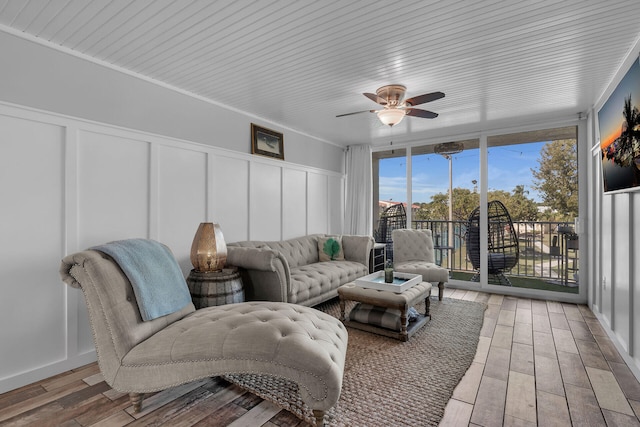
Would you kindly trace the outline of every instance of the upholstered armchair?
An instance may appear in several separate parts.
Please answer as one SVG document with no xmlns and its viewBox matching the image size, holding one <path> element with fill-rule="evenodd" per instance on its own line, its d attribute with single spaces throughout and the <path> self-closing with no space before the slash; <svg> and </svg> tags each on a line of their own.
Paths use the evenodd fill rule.
<svg viewBox="0 0 640 427">
<path fill-rule="evenodd" d="M 435 263 L 435 254 L 431 230 L 397 229 L 392 232 L 394 252 L 393 262 L 395 271 L 414 274 L 421 274 L 424 282 L 437 283 L 439 288 L 438 293 L 439 300 L 443 299 L 444 284 L 448 281 L 449 273 L 447 269 L 439 266 Z"/>
</svg>

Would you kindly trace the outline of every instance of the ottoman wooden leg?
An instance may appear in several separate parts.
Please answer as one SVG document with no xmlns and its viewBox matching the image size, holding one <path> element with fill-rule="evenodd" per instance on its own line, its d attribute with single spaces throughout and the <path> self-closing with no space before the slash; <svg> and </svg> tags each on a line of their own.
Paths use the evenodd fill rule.
<svg viewBox="0 0 640 427">
<path fill-rule="evenodd" d="M 400 320 L 401 324 L 401 337 L 402 341 L 408 341 L 407 320 L 407 316 L 408 306 L 404 306 L 401 310 Z"/>
<path fill-rule="evenodd" d="M 442 301 L 443 297 L 444 287 L 444 282 L 439 282 L 438 285 L 439 290 L 438 291 L 438 297 L 439 301 Z"/>
<path fill-rule="evenodd" d="M 341 315 L 340 316 L 342 322 L 344 322 L 346 321 L 345 310 L 345 301 L 340 295 L 339 299 L 340 311 Z"/>
<path fill-rule="evenodd" d="M 430 311 L 430 293 L 429 293 L 426 298 L 425 301 L 425 316 L 431 318 Z"/>
</svg>

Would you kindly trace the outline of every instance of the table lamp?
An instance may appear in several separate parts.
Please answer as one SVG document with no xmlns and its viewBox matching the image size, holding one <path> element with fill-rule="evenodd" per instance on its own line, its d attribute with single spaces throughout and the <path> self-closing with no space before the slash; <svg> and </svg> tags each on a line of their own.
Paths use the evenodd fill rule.
<svg viewBox="0 0 640 427">
<path fill-rule="evenodd" d="M 227 247 L 219 224 L 210 222 L 204 222 L 199 225 L 192 244 L 190 258 L 195 270 L 199 272 L 211 272 L 223 270 L 227 257 Z"/>
</svg>

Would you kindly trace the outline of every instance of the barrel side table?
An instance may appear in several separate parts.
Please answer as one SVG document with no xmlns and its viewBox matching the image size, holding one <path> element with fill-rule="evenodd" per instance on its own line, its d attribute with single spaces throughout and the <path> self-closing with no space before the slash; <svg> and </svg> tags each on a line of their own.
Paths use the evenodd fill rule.
<svg viewBox="0 0 640 427">
<path fill-rule="evenodd" d="M 225 268 L 220 271 L 210 272 L 200 272 L 192 269 L 186 280 L 194 305 L 197 309 L 214 306 L 242 302 L 245 300 L 243 283 L 237 268 Z"/>
</svg>

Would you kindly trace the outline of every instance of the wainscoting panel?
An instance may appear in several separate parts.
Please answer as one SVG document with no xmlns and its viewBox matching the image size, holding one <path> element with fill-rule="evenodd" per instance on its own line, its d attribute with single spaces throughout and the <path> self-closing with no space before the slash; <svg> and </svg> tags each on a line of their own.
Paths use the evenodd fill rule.
<svg viewBox="0 0 640 427">
<path fill-rule="evenodd" d="M 282 230 L 281 224 L 282 218 L 282 167 L 255 161 L 251 163 L 250 176 L 250 239 L 268 241 L 277 240 L 281 240 Z"/>
<path fill-rule="evenodd" d="M 331 203 L 328 192 L 328 176 L 315 173 L 308 173 L 307 188 L 308 234 L 323 233 L 327 233 L 329 229 L 328 215 Z"/>
<path fill-rule="evenodd" d="M 211 211 L 207 220 L 220 224 L 226 242 L 243 241 L 249 239 L 249 167 L 250 163 L 248 160 L 224 155 L 212 155 L 210 175 L 208 183 L 211 187 L 212 200 L 210 201 Z"/>
<path fill-rule="evenodd" d="M 337 173 L 174 139 L 0 103 L 0 196 L 3 201 L 0 205 L 0 287 L 0 394 L 96 360 L 85 304 L 80 292 L 63 284 L 58 275 L 61 258 L 68 254 L 110 241 L 138 237 L 155 239 L 170 246 L 186 275 L 191 268 L 189 257 L 190 246 L 198 225 L 202 220 L 219 222 L 228 242 L 251 239 L 277 240 L 313 232 L 329 233 L 341 216 L 333 210 L 342 208 L 344 176 Z"/>
<path fill-rule="evenodd" d="M 84 249 L 94 245 L 116 240 L 131 238 L 149 238 L 149 176 L 150 144 L 144 141 L 124 138 L 118 136 L 82 130 L 79 135 L 78 178 L 79 246 Z"/>
<path fill-rule="evenodd" d="M 304 170 L 283 169 L 283 190 L 282 194 L 283 202 L 282 222 L 283 228 L 282 239 L 288 239 L 302 236 L 306 234 L 307 222 L 307 218 L 306 211 L 307 207 L 306 200 L 307 174 Z"/>
<path fill-rule="evenodd" d="M 329 210 L 329 233 L 336 234 L 342 234 L 344 229 L 344 207 L 345 203 L 344 196 L 344 189 L 343 180 L 336 176 L 328 176 L 328 195 L 330 203 Z"/>
<path fill-rule="evenodd" d="M 612 200 L 614 196 L 604 196 L 602 200 L 602 221 L 601 225 L 602 249 L 602 271 L 603 279 L 601 305 L 600 310 L 605 322 L 611 326 L 612 318 L 613 287 L 615 282 L 615 277 L 613 277 L 612 258 L 614 249 L 612 232 L 613 228 L 612 220 L 613 216 L 613 207 Z"/>
<path fill-rule="evenodd" d="M 151 237 L 169 246 L 176 256 L 184 274 L 187 275 L 192 268 L 189 256 L 192 240 L 200 222 L 206 221 L 207 207 L 207 153 L 169 146 L 158 146 L 156 176 L 151 179 L 157 181 L 157 211 L 151 215 L 151 219 L 157 218 L 157 233 L 152 232 Z"/>
<path fill-rule="evenodd" d="M 0 380 L 20 372 L 28 371 L 52 362 L 64 359 L 66 350 L 65 309 L 66 290 L 57 277 L 64 236 L 61 227 L 63 220 L 63 189 L 64 127 L 31 120 L 0 115 L 0 126 L 2 137 L 0 151 L 0 326 Z"/>
<path fill-rule="evenodd" d="M 626 223 L 629 213 L 631 193 L 623 193 L 614 195 L 614 216 L 611 217 L 614 225 L 613 232 L 613 238 L 615 243 L 612 264 L 613 271 L 615 271 L 614 297 L 615 305 L 613 311 L 613 323 L 615 327 L 615 333 L 623 346 L 628 352 L 629 336 L 629 329 L 630 307 L 631 301 L 629 297 L 630 293 L 630 278 L 629 274 L 632 257 L 630 236 L 628 227 L 619 225 Z"/>
</svg>

